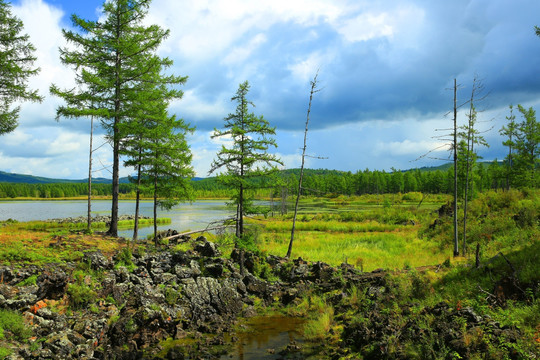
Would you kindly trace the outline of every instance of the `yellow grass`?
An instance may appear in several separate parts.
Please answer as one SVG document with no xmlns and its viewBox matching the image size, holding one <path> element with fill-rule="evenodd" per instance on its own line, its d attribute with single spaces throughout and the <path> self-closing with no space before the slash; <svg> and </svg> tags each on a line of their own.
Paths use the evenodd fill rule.
<svg viewBox="0 0 540 360">
<path fill-rule="evenodd" d="M 393 269 L 401 269 L 408 266 L 413 267 L 442 263 L 449 256 L 447 251 L 442 252 L 436 244 L 417 238 L 418 226 L 401 226 L 392 231 L 351 231 L 346 226 L 340 231 L 296 231 L 292 254 L 293 258 L 301 257 L 305 260 L 314 261 L 322 261 L 338 267 L 343 261 L 367 272 L 378 268 Z M 286 254 L 290 238 L 290 226 L 289 231 L 266 233 L 261 234 L 260 248 L 269 253 L 282 256 Z M 363 224 L 351 223 L 347 225 L 361 229 Z M 365 228 L 370 229 L 370 225 Z"/>
</svg>

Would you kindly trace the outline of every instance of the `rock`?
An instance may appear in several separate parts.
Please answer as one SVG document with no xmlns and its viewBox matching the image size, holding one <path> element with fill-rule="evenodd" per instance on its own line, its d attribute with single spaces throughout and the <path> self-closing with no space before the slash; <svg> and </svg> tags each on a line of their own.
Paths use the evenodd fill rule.
<svg viewBox="0 0 540 360">
<path fill-rule="evenodd" d="M 53 269 L 48 269 L 42 272 L 37 281 L 39 289 L 36 296 L 40 299 L 47 299 L 58 300 L 64 296 L 66 286 L 68 282 L 68 276 L 63 270 L 58 268 Z"/>
<path fill-rule="evenodd" d="M 102 251 L 96 250 L 98 251 L 84 252 L 83 255 L 83 262 L 84 262 L 90 265 L 90 266 L 93 270 L 97 270 L 110 269 L 112 266 L 111 262 L 100 252 Z"/>
<path fill-rule="evenodd" d="M 206 241 L 202 244 L 197 244 L 194 249 L 197 252 L 203 256 L 210 257 L 216 257 L 220 255 L 220 253 L 215 244 L 211 242 Z"/>
</svg>

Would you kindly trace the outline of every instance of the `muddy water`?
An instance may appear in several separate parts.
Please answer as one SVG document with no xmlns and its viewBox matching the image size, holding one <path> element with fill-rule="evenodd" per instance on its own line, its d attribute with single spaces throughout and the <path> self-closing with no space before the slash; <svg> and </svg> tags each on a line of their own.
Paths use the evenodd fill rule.
<svg viewBox="0 0 540 360">
<path fill-rule="evenodd" d="M 262 359 L 267 360 L 284 358 L 277 353 L 286 348 L 291 342 L 302 343 L 301 332 L 305 320 L 278 315 L 266 316 L 251 318 L 245 326 L 245 330 L 236 334 L 235 344 L 232 352 L 221 357 L 222 360 L 229 359 L 247 360 L 256 359 Z"/>
</svg>

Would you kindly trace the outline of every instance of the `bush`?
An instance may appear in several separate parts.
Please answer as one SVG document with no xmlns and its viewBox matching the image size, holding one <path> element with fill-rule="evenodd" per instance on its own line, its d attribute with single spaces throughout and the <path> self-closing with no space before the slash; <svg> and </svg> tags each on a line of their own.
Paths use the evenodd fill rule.
<svg viewBox="0 0 540 360">
<path fill-rule="evenodd" d="M 5 339 L 7 330 L 13 335 L 16 340 L 20 341 L 24 341 L 32 335 L 31 329 L 30 329 L 24 324 L 23 317 L 19 313 L 9 310 L 2 309 L 0 312 L 0 339 Z"/>
<path fill-rule="evenodd" d="M 131 250 L 127 247 L 125 247 L 117 254 L 116 259 L 116 267 L 125 266 L 130 272 L 134 270 L 136 267 L 132 260 L 132 255 Z"/>
<path fill-rule="evenodd" d="M 67 288 L 67 293 L 69 297 L 71 305 L 75 308 L 80 308 L 94 301 L 97 297 L 96 292 L 89 286 L 85 284 L 79 284 L 73 283 L 75 284 L 69 284 Z"/>
</svg>

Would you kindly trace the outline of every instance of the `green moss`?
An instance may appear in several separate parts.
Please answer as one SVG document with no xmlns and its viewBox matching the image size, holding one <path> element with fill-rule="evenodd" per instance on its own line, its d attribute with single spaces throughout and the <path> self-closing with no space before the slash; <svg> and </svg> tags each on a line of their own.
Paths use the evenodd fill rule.
<svg viewBox="0 0 540 360">
<path fill-rule="evenodd" d="M 31 276 L 20 282 L 16 284 L 16 286 L 21 287 L 27 286 L 31 286 L 36 285 L 37 280 L 38 276 L 39 275 L 35 274 Z"/>
</svg>

